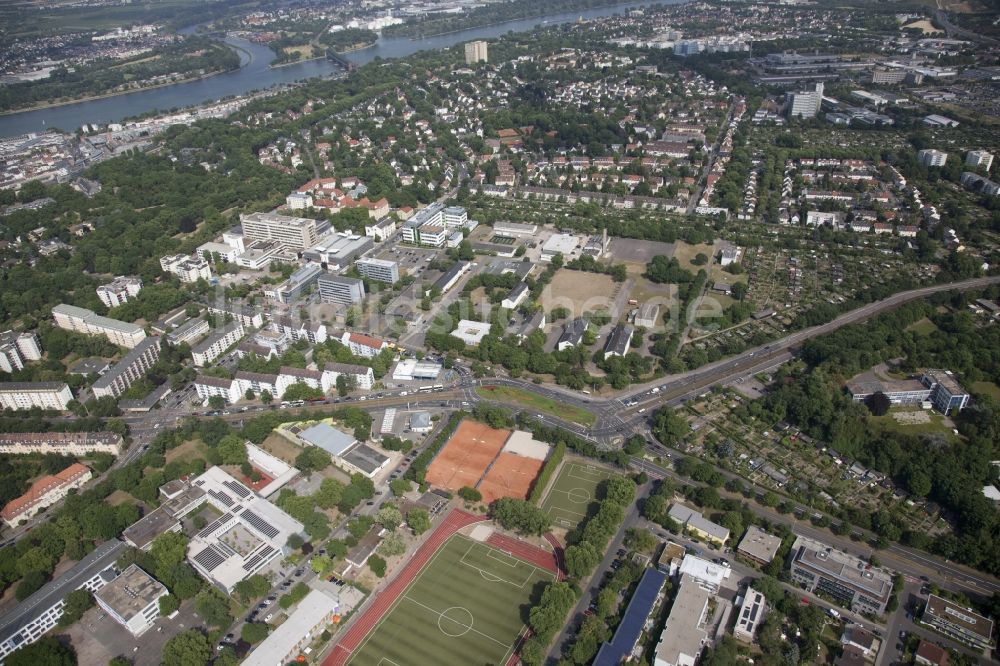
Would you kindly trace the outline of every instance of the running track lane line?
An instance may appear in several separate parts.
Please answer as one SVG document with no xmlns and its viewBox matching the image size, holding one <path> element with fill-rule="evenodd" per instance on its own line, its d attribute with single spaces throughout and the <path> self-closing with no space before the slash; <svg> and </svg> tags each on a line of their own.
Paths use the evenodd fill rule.
<svg viewBox="0 0 1000 666">
<path fill-rule="evenodd" d="M 414 555 L 383 590 L 378 593 L 372 603 L 347 631 L 331 653 L 324 661 L 322 666 L 345 666 L 353 653 L 411 583 L 419 572 L 445 541 L 465 526 L 487 520 L 485 516 L 474 515 L 459 509 L 454 509 L 417 550 Z"/>
<path fill-rule="evenodd" d="M 564 580 L 569 576 L 566 572 L 565 561 L 564 557 L 565 553 L 564 548 L 552 532 L 547 532 L 543 535 L 553 548 L 553 554 L 555 558 L 558 572 L 558 581 Z"/>
<path fill-rule="evenodd" d="M 508 553 L 513 556 L 555 574 L 559 574 L 553 554 L 543 549 L 518 539 L 494 532 L 487 540 L 487 544 Z"/>
</svg>

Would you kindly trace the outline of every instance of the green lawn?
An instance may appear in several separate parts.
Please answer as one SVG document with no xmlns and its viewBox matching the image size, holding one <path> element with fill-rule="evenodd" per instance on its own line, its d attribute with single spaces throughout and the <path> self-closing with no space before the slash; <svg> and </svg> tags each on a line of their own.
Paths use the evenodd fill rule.
<svg viewBox="0 0 1000 666">
<path fill-rule="evenodd" d="M 907 424 L 898 422 L 892 415 L 901 411 L 917 411 L 915 410 L 899 410 L 895 408 L 885 415 L 880 417 L 868 416 L 876 428 L 910 435 L 933 434 L 939 434 L 948 439 L 955 439 L 950 422 L 945 420 L 945 417 L 936 411 L 930 410 L 926 412 L 930 418 L 929 423 Z"/>
<path fill-rule="evenodd" d="M 509 387 L 500 386 L 478 387 L 477 392 L 481 397 L 491 400 L 515 404 L 560 418 L 587 426 L 592 426 L 597 418 L 594 414 L 583 409 L 566 405 L 557 401 L 531 392 Z"/>
<path fill-rule="evenodd" d="M 974 383 L 970 386 L 973 392 L 979 393 L 987 395 L 1000 402 L 1000 386 L 993 382 L 985 381 L 979 381 Z"/>
<path fill-rule="evenodd" d="M 552 574 L 484 544 L 456 534 L 440 549 L 347 662 L 354 666 L 461 666 L 489 664 L 500 666 L 506 663 L 518 636 L 526 624 L 528 612 L 533 601 L 537 601 L 538 584 L 554 579 Z"/>
<path fill-rule="evenodd" d="M 573 530 L 586 517 L 590 506 L 596 501 L 600 483 L 614 475 L 612 471 L 586 464 L 569 462 L 562 467 L 555 481 L 542 502 L 541 508 L 553 517 L 553 525 Z"/>
<path fill-rule="evenodd" d="M 937 326 L 929 319 L 925 317 L 906 327 L 906 331 L 913 331 L 922 336 L 926 336 L 938 330 Z"/>
</svg>

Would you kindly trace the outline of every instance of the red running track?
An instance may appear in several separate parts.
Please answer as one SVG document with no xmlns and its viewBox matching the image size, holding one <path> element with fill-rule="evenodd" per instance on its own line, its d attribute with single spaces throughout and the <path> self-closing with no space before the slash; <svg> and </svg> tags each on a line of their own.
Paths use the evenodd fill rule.
<svg viewBox="0 0 1000 666">
<path fill-rule="evenodd" d="M 558 574 L 559 570 L 554 555 L 543 549 L 515 538 L 494 532 L 486 541 L 487 544 L 538 567 Z"/>
<path fill-rule="evenodd" d="M 347 631 L 324 662 L 322 666 L 345 666 L 353 653 L 362 643 L 365 638 L 380 621 L 442 544 L 463 527 L 486 520 L 486 517 L 472 514 L 456 508 L 446 518 L 431 534 L 389 584 L 377 593 L 372 603 Z"/>
<path fill-rule="evenodd" d="M 548 532 L 543 535 L 553 548 L 553 552 L 558 570 L 558 580 L 565 580 L 567 577 L 564 558 L 565 554 L 563 546 L 551 532 Z"/>
</svg>

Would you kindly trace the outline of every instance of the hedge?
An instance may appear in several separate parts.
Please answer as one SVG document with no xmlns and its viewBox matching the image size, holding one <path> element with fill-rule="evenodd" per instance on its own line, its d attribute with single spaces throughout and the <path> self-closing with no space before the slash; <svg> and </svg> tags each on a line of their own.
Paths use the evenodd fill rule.
<svg viewBox="0 0 1000 666">
<path fill-rule="evenodd" d="M 566 450 L 566 444 L 561 441 L 556 443 L 551 454 L 545 463 L 534 483 L 529 494 L 528 501 L 535 503 L 539 502 L 543 492 L 552 476 L 564 457 Z"/>
</svg>

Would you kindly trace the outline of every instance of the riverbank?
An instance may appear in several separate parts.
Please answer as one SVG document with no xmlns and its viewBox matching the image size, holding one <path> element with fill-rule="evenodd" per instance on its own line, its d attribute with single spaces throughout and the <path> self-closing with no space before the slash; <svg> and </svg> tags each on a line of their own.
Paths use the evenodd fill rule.
<svg viewBox="0 0 1000 666">
<path fill-rule="evenodd" d="M 371 42 L 365 43 L 361 43 L 353 45 L 345 49 L 335 51 L 336 54 L 341 55 L 355 52 L 364 50 L 375 46 L 379 43 L 377 39 Z"/>
<path fill-rule="evenodd" d="M 45 102 L 26 107 L 19 107 L 15 109 L 0 111 L 0 116 L 7 116 L 54 108 L 92 101 L 101 100 L 178 85 L 196 82 L 239 70 L 241 65 L 233 68 L 222 70 L 188 78 L 141 87 L 133 89 L 75 98 L 56 102 Z"/>
</svg>

